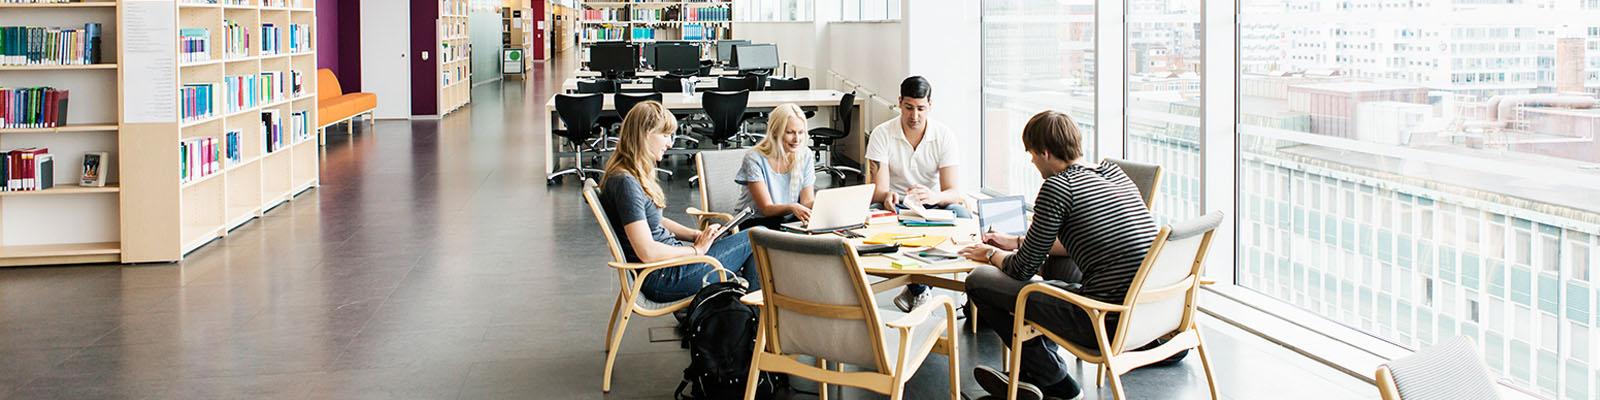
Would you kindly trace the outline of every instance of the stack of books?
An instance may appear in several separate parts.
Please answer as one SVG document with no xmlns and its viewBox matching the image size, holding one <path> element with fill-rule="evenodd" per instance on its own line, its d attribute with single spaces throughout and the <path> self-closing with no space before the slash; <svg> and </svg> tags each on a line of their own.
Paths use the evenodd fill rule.
<svg viewBox="0 0 1600 400">
<path fill-rule="evenodd" d="M 278 101 L 284 98 L 284 80 L 282 71 L 259 72 L 259 80 L 260 84 L 257 93 L 263 104 L 270 104 Z"/>
<path fill-rule="evenodd" d="M 182 119 L 186 121 L 192 121 L 215 116 L 217 111 L 214 105 L 219 102 L 217 98 L 221 93 L 215 89 L 216 84 L 188 84 L 179 89 Z"/>
<path fill-rule="evenodd" d="M 210 39 L 209 30 L 205 28 L 184 28 L 180 30 L 180 62 L 201 62 L 210 60 Z"/>
<path fill-rule="evenodd" d="M 287 44 L 290 53 L 295 54 L 310 52 L 312 47 L 311 42 L 311 29 L 308 25 L 300 24 L 291 24 L 288 28 Z"/>
<path fill-rule="evenodd" d="M 241 111 L 255 107 L 260 104 L 257 94 L 261 89 L 256 75 L 241 75 L 239 76 L 225 76 L 223 80 L 225 91 L 224 101 L 228 113 Z"/>
<path fill-rule="evenodd" d="M 229 20 L 224 20 L 223 28 L 224 30 L 224 51 L 228 58 L 241 58 L 250 56 L 249 50 L 250 32 L 241 25 L 235 21 Z"/>
<path fill-rule="evenodd" d="M 282 119 L 280 111 L 275 109 L 265 110 L 261 113 L 261 132 L 265 140 L 265 148 L 267 153 L 272 153 L 286 146 L 285 138 L 283 134 L 282 125 Z"/>
<path fill-rule="evenodd" d="M 68 112 L 69 91 L 56 89 L 49 87 L 19 88 L 12 89 L 0 87 L 0 128 L 52 128 L 66 125 Z"/>
<path fill-rule="evenodd" d="M 280 29 L 274 24 L 270 23 L 266 23 L 261 26 L 261 55 L 269 55 L 278 54 L 282 51 L 280 39 Z"/>
<path fill-rule="evenodd" d="M 180 141 L 180 183 L 185 183 L 206 177 L 221 171 L 220 155 L 215 136 L 187 139 Z"/>
<path fill-rule="evenodd" d="M 5 177 L 0 182 L 0 191 L 32 191 L 49 189 L 53 187 L 53 159 L 47 148 L 22 148 L 3 152 L 3 163 L 0 163 L 0 177 Z"/>
<path fill-rule="evenodd" d="M 0 26 L 0 65 L 73 65 L 96 64 L 101 63 L 101 23 L 88 23 L 82 28 L 35 27 L 21 26 Z"/>
</svg>

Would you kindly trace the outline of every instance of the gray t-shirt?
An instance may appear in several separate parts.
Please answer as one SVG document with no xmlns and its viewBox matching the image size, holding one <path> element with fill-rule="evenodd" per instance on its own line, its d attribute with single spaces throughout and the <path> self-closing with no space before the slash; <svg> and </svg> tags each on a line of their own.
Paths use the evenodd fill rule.
<svg viewBox="0 0 1600 400">
<path fill-rule="evenodd" d="M 625 232 L 624 226 L 637 221 L 645 221 L 649 228 L 653 239 L 658 242 L 675 246 L 686 245 L 674 237 L 661 223 L 661 211 L 645 193 L 639 181 L 630 175 L 618 174 L 609 177 L 601 188 L 599 200 L 615 233 L 626 259 L 631 262 L 640 262 Z"/>
<path fill-rule="evenodd" d="M 769 159 L 758 151 L 750 150 L 745 156 L 741 167 L 734 179 L 741 186 L 741 193 L 736 210 L 746 208 L 756 209 L 753 198 L 747 185 L 752 182 L 761 182 L 765 184 L 771 204 L 790 204 L 799 202 L 799 197 L 804 188 L 815 185 L 814 160 L 808 156 L 798 157 L 798 164 L 791 167 L 803 171 L 798 182 L 793 181 L 790 174 L 775 171 Z"/>
</svg>

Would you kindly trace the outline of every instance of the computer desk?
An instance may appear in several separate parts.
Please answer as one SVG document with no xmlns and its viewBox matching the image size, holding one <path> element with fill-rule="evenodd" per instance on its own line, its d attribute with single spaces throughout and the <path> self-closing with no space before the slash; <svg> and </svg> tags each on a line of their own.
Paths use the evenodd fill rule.
<svg viewBox="0 0 1600 400">
<path fill-rule="evenodd" d="M 653 92 L 654 88 L 649 80 L 641 80 L 641 82 L 630 82 L 622 84 L 621 89 L 625 92 Z M 718 85 L 718 81 L 717 77 L 696 77 L 696 91 L 715 90 Z M 578 78 L 569 78 L 563 81 L 562 92 L 571 92 L 577 90 Z"/>
<path fill-rule="evenodd" d="M 731 70 L 715 67 L 710 71 L 710 76 L 714 77 L 719 76 L 736 76 L 741 72 L 737 70 Z M 666 75 L 668 71 L 646 70 L 641 69 L 635 72 L 635 76 L 643 78 L 661 76 Z M 573 75 L 578 78 L 595 78 L 603 76 L 600 72 L 596 71 L 580 69 Z"/>
<path fill-rule="evenodd" d="M 910 268 L 894 268 L 890 257 L 879 255 L 857 256 L 858 265 L 865 274 L 885 279 L 871 283 L 874 293 L 910 284 L 922 284 L 965 293 L 965 277 L 976 268 L 985 264 L 963 258 L 959 260 Z M 966 246 L 981 241 L 977 218 L 958 218 L 954 227 L 907 227 L 888 219 L 881 219 L 854 231 L 865 237 L 886 232 L 946 236 L 946 240 L 935 248 L 955 253 Z M 758 305 L 764 300 L 759 291 L 740 299 L 747 304 Z M 968 308 L 969 327 L 976 332 L 976 310 Z M 846 239 L 852 246 L 859 247 L 864 245 L 865 238 Z"/>
<path fill-rule="evenodd" d="M 782 91 L 762 91 L 750 92 L 747 108 L 747 112 L 758 112 L 772 109 L 786 103 L 793 103 L 802 107 L 837 108 L 844 93 L 836 90 L 820 90 Z M 835 150 L 846 149 L 852 151 L 848 156 L 858 161 L 864 161 L 863 153 L 866 141 L 865 97 L 857 97 L 854 102 L 853 127 L 846 140 L 851 143 L 836 143 Z M 544 135 L 547 139 L 547 144 L 544 148 L 544 173 L 547 175 L 554 171 L 557 157 L 556 147 L 566 140 L 553 135 L 554 127 L 560 122 L 555 110 L 554 95 L 546 102 L 546 112 L 550 121 L 544 125 Z M 686 96 L 681 93 L 663 93 L 663 105 L 675 114 L 685 115 L 703 112 L 702 94 L 698 93 L 693 96 Z M 604 95 L 603 110 L 615 110 L 614 95 Z M 571 153 L 563 153 L 560 157 L 572 157 Z M 689 150 L 690 154 L 699 150 Z"/>
</svg>

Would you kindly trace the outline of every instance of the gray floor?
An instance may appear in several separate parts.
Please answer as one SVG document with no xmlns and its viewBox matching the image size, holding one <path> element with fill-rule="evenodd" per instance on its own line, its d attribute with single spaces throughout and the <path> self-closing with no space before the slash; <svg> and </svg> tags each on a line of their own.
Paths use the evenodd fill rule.
<svg viewBox="0 0 1600 400">
<path fill-rule="evenodd" d="M 613 393 L 604 397 L 599 390 L 605 320 L 616 286 L 595 226 L 572 182 L 547 188 L 539 170 L 545 139 L 534 134 L 546 118 L 538 110 L 561 77 L 542 71 L 526 82 L 510 81 L 477 87 L 473 105 L 438 121 L 380 122 L 375 132 L 331 135 L 323 157 L 322 186 L 189 255 L 179 264 L 127 266 L 114 265 L 0 269 L 0 399 L 193 398 L 471 398 L 669 398 L 688 356 L 674 341 L 651 342 L 650 337 L 667 337 L 670 318 L 634 322 L 621 349 Z M 1206 320 L 1219 385 L 1228 399 L 1371 398 L 1372 387 L 1239 330 Z M 1131 398 L 1207 398 L 1198 361 L 1193 356 L 1176 367 L 1138 369 L 1125 377 Z M 933 355 L 909 384 L 911 398 L 941 398 L 947 389 L 944 359 Z M 994 334 L 962 335 L 963 366 L 998 365 L 1001 350 Z M 669 183 L 671 216 L 695 200 L 682 178 Z M 973 398 L 984 395 L 963 370 L 963 392 Z M 846 391 L 844 398 L 876 398 L 860 391 Z M 688 169 L 681 159 L 670 164 L 678 172 Z"/>
</svg>

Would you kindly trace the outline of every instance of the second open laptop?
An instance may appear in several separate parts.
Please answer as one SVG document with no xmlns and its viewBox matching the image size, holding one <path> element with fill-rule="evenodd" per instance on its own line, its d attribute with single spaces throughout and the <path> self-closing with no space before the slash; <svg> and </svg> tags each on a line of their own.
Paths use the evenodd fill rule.
<svg viewBox="0 0 1600 400">
<path fill-rule="evenodd" d="M 817 192 L 810 220 L 793 222 L 781 225 L 787 230 L 812 234 L 823 233 L 845 229 L 854 229 L 864 227 L 869 215 L 868 211 L 872 200 L 874 186 L 870 184 L 852 186 L 822 190 Z"/>
</svg>

